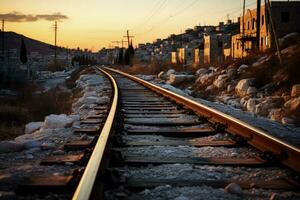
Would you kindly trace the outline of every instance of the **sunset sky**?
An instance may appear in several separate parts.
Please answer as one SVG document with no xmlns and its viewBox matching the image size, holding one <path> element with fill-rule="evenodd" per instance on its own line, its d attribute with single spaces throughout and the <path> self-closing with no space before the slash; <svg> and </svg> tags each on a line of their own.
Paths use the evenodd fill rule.
<svg viewBox="0 0 300 200">
<path fill-rule="evenodd" d="M 173 33 L 179 33 L 190 27 L 197 25 L 215 25 L 220 21 L 226 21 L 228 13 L 230 19 L 237 21 L 237 17 L 241 15 L 242 11 L 242 0 L 141 0 L 0 0 L 0 19 L 4 18 L 7 21 L 5 25 L 6 31 L 12 31 L 23 34 L 29 37 L 49 43 L 53 44 L 54 38 L 54 32 L 53 30 L 54 20 L 59 20 L 58 45 L 73 48 L 79 47 L 86 48 L 96 51 L 104 47 L 108 47 L 110 41 L 121 40 L 126 33 L 127 28 L 135 37 L 133 41 L 135 45 L 139 43 L 151 42 L 157 38 L 164 38 Z M 254 7 L 256 0 L 246 0 L 247 7 Z"/>
</svg>

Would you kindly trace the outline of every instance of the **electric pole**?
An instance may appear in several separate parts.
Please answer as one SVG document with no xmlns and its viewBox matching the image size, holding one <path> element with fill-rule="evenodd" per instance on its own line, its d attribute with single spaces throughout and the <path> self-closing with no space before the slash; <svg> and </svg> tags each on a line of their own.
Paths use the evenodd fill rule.
<svg viewBox="0 0 300 200">
<path fill-rule="evenodd" d="M 123 40 L 122 40 L 120 41 L 111 41 L 111 43 L 116 43 L 118 46 L 119 48 L 119 44 L 123 45 L 120 47 L 124 48 L 124 43 L 128 42 Z"/>
<path fill-rule="evenodd" d="M 260 17 L 261 13 L 261 0 L 257 0 L 257 15 L 256 19 L 257 17 L 256 22 L 256 45 L 258 52 L 260 48 L 260 27 L 261 15 Z"/>
<path fill-rule="evenodd" d="M 276 33 L 275 26 L 273 19 L 272 13 L 270 5 L 270 1 L 268 0 L 264 0 L 265 4 L 266 5 L 268 14 L 271 26 L 271 27 L 273 34 L 275 43 L 277 50 L 277 52 L 280 63 L 282 63 L 282 57 L 280 48 L 278 38 Z"/>
<path fill-rule="evenodd" d="M 128 45 L 129 48 L 130 42 L 130 38 L 134 38 L 134 36 L 130 36 L 129 31 L 128 29 L 127 31 L 127 35 L 122 37 L 128 38 L 127 39 Z M 132 40 L 131 39 L 131 41 L 132 41 Z"/>
</svg>

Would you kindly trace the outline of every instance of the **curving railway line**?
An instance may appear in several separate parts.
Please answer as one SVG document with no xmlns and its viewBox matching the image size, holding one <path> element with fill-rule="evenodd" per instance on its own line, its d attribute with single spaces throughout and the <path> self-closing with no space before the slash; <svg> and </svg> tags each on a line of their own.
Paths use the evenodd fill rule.
<svg viewBox="0 0 300 200">
<path fill-rule="evenodd" d="M 135 77 L 110 68 L 96 68 L 109 78 L 113 89 L 110 107 L 105 115 L 106 119 L 93 142 L 81 149 L 89 152 L 83 169 L 79 170 L 76 175 L 70 177 L 73 181 L 72 187 L 68 191 L 74 200 L 93 199 L 231 199 L 281 199 L 285 198 L 300 199 L 299 187 L 300 157 L 300 149 L 283 141 L 277 139 L 260 130 L 232 117 Z M 94 131 L 90 129 L 82 129 L 77 132 L 86 133 Z M 94 116 L 94 120 L 87 123 L 97 123 L 97 116 Z M 70 188 L 70 183 L 60 186 Z M 101 105 L 97 108 L 101 110 Z M 30 188 L 29 184 L 25 188 Z M 51 191 L 51 187 L 47 188 Z"/>
</svg>

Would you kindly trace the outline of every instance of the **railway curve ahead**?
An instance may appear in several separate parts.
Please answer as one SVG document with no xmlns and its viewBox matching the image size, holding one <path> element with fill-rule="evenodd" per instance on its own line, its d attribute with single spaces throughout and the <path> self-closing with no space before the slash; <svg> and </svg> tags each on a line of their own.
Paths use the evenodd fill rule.
<svg viewBox="0 0 300 200">
<path fill-rule="evenodd" d="M 114 88 L 114 97 L 111 109 L 90 159 L 74 195 L 72 199 L 194 199 L 299 199 L 300 149 L 269 135 L 263 131 L 225 114 L 130 75 L 110 68 L 98 68 L 108 76 Z"/>
</svg>

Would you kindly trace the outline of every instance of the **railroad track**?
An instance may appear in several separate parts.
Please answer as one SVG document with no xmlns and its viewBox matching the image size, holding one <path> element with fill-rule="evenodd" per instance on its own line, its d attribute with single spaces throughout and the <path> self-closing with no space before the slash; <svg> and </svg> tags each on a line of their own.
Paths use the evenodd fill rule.
<svg viewBox="0 0 300 200">
<path fill-rule="evenodd" d="M 109 78 L 114 89 L 110 110 L 104 123 L 100 135 L 88 147 L 94 150 L 89 152 L 87 164 L 84 171 L 78 172 L 75 192 L 72 199 L 175 199 L 235 199 L 282 198 L 299 199 L 300 149 L 268 135 L 262 131 L 222 113 L 129 75 L 112 69 L 99 69 Z M 79 130 L 84 133 L 94 131 L 89 129 Z"/>
</svg>

